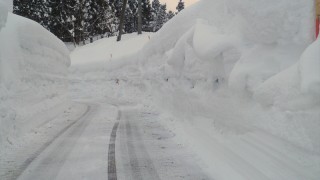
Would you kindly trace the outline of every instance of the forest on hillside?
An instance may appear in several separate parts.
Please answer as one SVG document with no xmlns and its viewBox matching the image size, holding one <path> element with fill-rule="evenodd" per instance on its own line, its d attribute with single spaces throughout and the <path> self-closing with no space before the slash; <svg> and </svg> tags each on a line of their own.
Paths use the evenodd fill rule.
<svg viewBox="0 0 320 180">
<path fill-rule="evenodd" d="M 40 0 L 32 0 L 28 1 L 22 0 L 14 0 L 13 3 L 14 9 L 13 13 L 33 20 L 37 22 L 54 34 L 64 42 L 73 42 L 75 45 L 90 39 L 91 43 L 96 38 L 100 38 L 114 36 L 118 34 L 118 29 L 120 21 L 123 2 L 122 0 Z M 123 33 L 132 33 L 138 31 L 138 2 L 141 1 L 142 31 L 151 32 L 157 32 L 167 21 L 173 17 L 184 8 L 184 2 L 181 0 L 177 2 L 177 12 L 167 11 L 167 6 L 158 0 L 153 0 L 151 3 L 150 0 L 128 0 L 126 7 L 124 18 Z"/>
</svg>

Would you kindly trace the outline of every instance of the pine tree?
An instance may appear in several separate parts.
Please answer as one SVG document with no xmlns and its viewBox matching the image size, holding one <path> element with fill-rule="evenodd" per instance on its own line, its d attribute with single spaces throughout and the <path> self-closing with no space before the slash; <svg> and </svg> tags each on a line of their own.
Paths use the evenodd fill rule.
<svg viewBox="0 0 320 180">
<path fill-rule="evenodd" d="M 161 5 L 157 20 L 156 32 L 157 31 L 168 21 L 167 13 L 166 10 L 167 12 L 167 8 L 166 4 L 162 5 Z"/>
<path fill-rule="evenodd" d="M 122 0 L 109 0 L 109 5 L 112 9 L 112 10 L 115 14 L 117 18 L 120 18 L 121 14 L 122 6 L 122 2 L 123 4 Z"/>
<path fill-rule="evenodd" d="M 14 0 L 14 13 L 36 21 L 45 27 L 63 41 L 78 44 L 82 41 L 83 42 L 89 38 L 92 42 L 94 37 L 100 36 L 100 37 L 116 35 L 118 28 L 123 2 L 122 0 Z M 123 25 L 125 33 L 130 33 L 138 30 L 138 0 L 129 0 L 126 7 L 124 23 Z M 152 20 L 150 0 L 140 0 L 142 5 L 142 12 L 143 26 L 144 30 L 150 31 L 151 24 Z"/>
<path fill-rule="evenodd" d="M 103 9 L 103 5 L 100 1 L 86 0 L 83 7 L 83 14 L 84 22 L 83 26 L 84 32 L 84 39 L 89 38 L 91 43 L 92 41 L 93 43 L 93 37 L 98 34 L 97 30 L 97 26 L 101 17 L 100 11 L 104 10 Z"/>
<path fill-rule="evenodd" d="M 32 0 L 28 1 L 22 0 L 14 0 L 13 3 L 13 11 L 14 13 L 19 15 L 33 20 L 39 23 L 45 27 L 48 28 L 48 14 L 49 12 L 48 3 L 47 1 L 37 0 Z"/>
<path fill-rule="evenodd" d="M 169 20 L 173 18 L 175 15 L 173 12 L 173 11 L 170 10 L 167 15 L 167 19 Z"/>
<path fill-rule="evenodd" d="M 152 7 L 152 29 L 153 31 L 157 31 L 156 25 L 157 27 L 158 16 L 160 12 L 161 5 L 159 0 L 153 0 L 152 5 L 151 3 Z"/>
<path fill-rule="evenodd" d="M 18 0 L 13 0 L 13 13 L 24 17 L 28 18 L 30 17 L 29 13 L 30 14 L 28 10 L 30 5 L 31 5 L 30 1 Z"/>
<path fill-rule="evenodd" d="M 77 16 L 79 13 L 79 4 L 78 0 L 49 0 L 48 2 L 48 6 L 50 10 L 49 15 L 48 22 L 49 20 L 49 24 L 48 26 L 50 31 L 53 33 L 63 41 L 68 42 L 74 42 L 78 44 L 79 43 L 81 38 L 79 34 L 76 30 L 78 17 Z"/>
<path fill-rule="evenodd" d="M 166 3 L 165 5 L 163 5 L 158 1 L 160 0 L 154 0 L 152 4 L 152 14 L 153 20 L 152 24 L 153 28 L 153 31 L 157 31 L 162 27 L 165 22 L 167 22 Z"/>
<path fill-rule="evenodd" d="M 129 0 L 126 12 L 124 26 L 124 32 L 129 33 L 136 32 L 137 30 L 137 18 L 138 4 L 137 0 Z"/>
<path fill-rule="evenodd" d="M 151 5 L 149 0 L 142 0 L 142 30 L 145 31 L 149 32 L 153 30 L 152 25 L 152 12 Z"/>
<path fill-rule="evenodd" d="M 110 36 L 114 36 L 117 31 L 117 27 L 119 23 L 119 19 L 116 17 L 115 12 L 112 11 L 112 7 L 106 3 L 107 2 L 103 0 L 99 0 L 104 2 L 103 4 L 103 8 L 101 8 L 99 17 L 100 17 L 97 23 L 96 30 L 97 34 L 101 36 L 102 37 L 106 36 L 105 35 L 109 37 Z"/>
<path fill-rule="evenodd" d="M 184 9 L 185 7 L 184 2 L 181 0 L 179 0 L 179 2 L 176 8 L 176 9 L 178 12 L 176 13 L 178 13 Z"/>
<path fill-rule="evenodd" d="M 152 5 L 152 9 L 153 13 L 157 13 L 156 14 L 159 12 L 161 5 L 159 0 L 153 0 Z"/>
</svg>

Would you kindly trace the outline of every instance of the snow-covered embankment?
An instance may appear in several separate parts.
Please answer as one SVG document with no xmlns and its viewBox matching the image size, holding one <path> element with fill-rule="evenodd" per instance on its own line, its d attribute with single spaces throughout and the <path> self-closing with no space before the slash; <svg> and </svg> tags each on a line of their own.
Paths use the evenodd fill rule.
<svg viewBox="0 0 320 180">
<path fill-rule="evenodd" d="M 43 122 L 68 106 L 67 89 L 67 70 L 70 64 L 69 51 L 61 41 L 52 34 L 46 30 L 40 25 L 32 21 L 8 12 L 2 3 L 0 10 L 0 42 L 0 146 L 3 151 L 7 147 L 12 147 L 16 146 L 24 135 Z"/>
</svg>

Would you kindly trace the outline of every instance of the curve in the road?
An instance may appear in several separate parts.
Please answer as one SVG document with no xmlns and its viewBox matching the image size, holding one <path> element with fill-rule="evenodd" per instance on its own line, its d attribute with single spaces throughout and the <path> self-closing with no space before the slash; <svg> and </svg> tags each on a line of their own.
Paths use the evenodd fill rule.
<svg viewBox="0 0 320 180">
<path fill-rule="evenodd" d="M 13 174 L 11 177 L 13 179 L 17 179 L 28 167 L 45 149 L 49 146 L 59 137 L 63 134 L 80 120 L 84 118 L 90 111 L 91 110 L 91 106 L 89 105 L 87 105 L 87 109 L 86 110 L 78 119 L 71 123 L 61 130 L 49 141 L 48 141 L 40 148 L 30 157 L 26 160 L 24 162 Z"/>
</svg>

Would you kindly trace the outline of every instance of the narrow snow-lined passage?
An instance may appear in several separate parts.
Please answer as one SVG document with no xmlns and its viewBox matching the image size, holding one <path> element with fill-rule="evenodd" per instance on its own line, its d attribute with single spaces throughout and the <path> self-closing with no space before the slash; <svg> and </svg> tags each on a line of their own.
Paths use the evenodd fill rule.
<svg viewBox="0 0 320 180">
<path fill-rule="evenodd" d="M 197 164 L 194 154 L 190 153 L 180 144 L 176 144 L 172 139 L 175 134 L 161 125 L 157 122 L 158 115 L 151 112 L 146 112 L 138 107 L 125 107 L 123 111 L 118 111 L 113 105 L 105 104 L 89 105 L 85 114 L 69 128 L 58 137 L 36 157 L 30 163 L 19 177 L 20 180 L 49 179 L 107 179 L 111 180 L 120 179 L 131 179 L 135 180 L 148 179 L 209 179 Z M 110 150 L 111 144 L 115 145 L 115 151 Z M 111 163 L 114 167 L 110 167 L 110 160 L 115 160 L 115 164 Z M 110 156 L 110 151 L 115 157 Z M 113 137 L 108 135 L 117 135 Z M 109 148 L 109 157 L 108 154 L 108 146 Z"/>
<path fill-rule="evenodd" d="M 0 13 L 0 179 L 32 180 L 37 179 L 67 180 L 71 179 L 146 180 L 207 179 L 230 180 L 320 180 L 320 70 L 320 39 L 314 40 L 314 1 L 296 0 L 281 0 L 262 3 L 258 0 L 202 0 L 178 14 L 156 33 L 126 34 L 121 42 L 116 42 L 115 37 L 102 39 L 75 49 L 70 54 L 65 44 L 38 24 L 10 13 Z M 0 1 L 0 9 L 5 9 Z"/>
<path fill-rule="evenodd" d="M 197 162 L 199 162 L 195 155 L 185 148 L 184 146 L 173 141 L 175 134 L 158 122 L 160 115 L 139 105 L 132 103 L 117 102 L 112 99 L 104 103 L 98 102 L 85 103 L 88 108 L 82 108 L 83 114 L 75 121 L 68 125 L 50 141 L 43 145 L 47 145 L 38 153 L 29 156 L 30 160 L 19 176 L 18 180 L 51 179 L 107 179 L 111 180 L 120 179 L 130 179 L 134 180 L 151 179 L 201 179 L 205 180 L 210 179 L 203 171 Z M 6 179 L 17 179 L 13 174 L 6 176 Z"/>
</svg>

